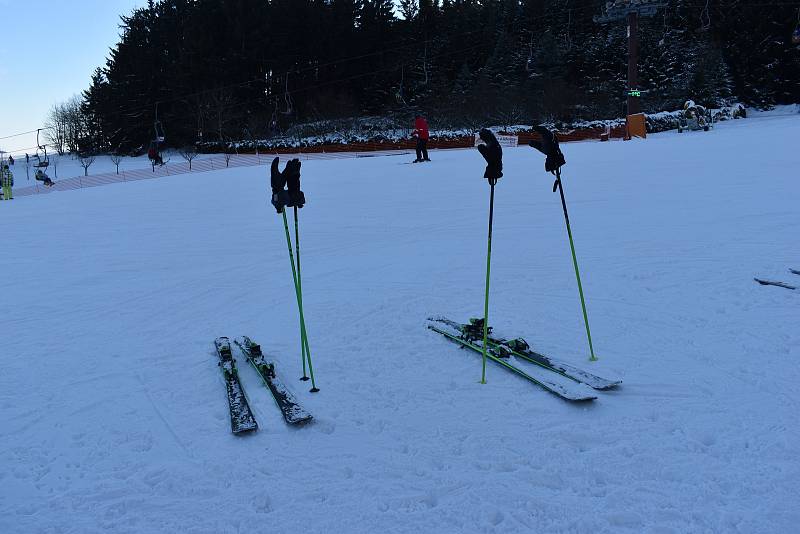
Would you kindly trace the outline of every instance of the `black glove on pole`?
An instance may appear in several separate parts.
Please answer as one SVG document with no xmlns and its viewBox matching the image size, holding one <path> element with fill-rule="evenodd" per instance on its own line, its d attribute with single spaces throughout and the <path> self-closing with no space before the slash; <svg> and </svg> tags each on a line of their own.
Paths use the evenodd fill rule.
<svg viewBox="0 0 800 534">
<path fill-rule="evenodd" d="M 272 191 L 271 202 L 275 208 L 277 213 L 284 213 L 284 208 L 289 202 L 289 196 L 285 189 L 287 180 L 285 170 L 283 173 L 279 171 L 279 158 L 275 157 L 272 162 L 271 167 L 271 187 Z"/>
<path fill-rule="evenodd" d="M 478 146 L 479 151 L 486 161 L 487 164 L 483 178 L 487 178 L 492 186 L 496 184 L 498 179 L 503 176 L 502 169 L 502 148 L 491 130 L 484 128 L 479 131 L 479 137 L 484 144 Z"/>
<path fill-rule="evenodd" d="M 301 162 L 295 158 L 288 162 L 284 171 L 283 174 L 286 180 L 289 201 L 288 206 L 299 208 L 303 207 L 305 203 L 305 198 L 303 193 L 300 189 L 300 176 Z"/>
<path fill-rule="evenodd" d="M 561 166 L 565 165 L 565 159 L 559 147 L 558 139 L 554 133 L 539 125 L 533 129 L 541 135 L 541 141 L 532 140 L 528 145 L 542 152 L 546 156 L 545 165 L 546 172 L 555 173 L 560 170 Z M 555 192 L 557 186 L 557 182 L 552 190 Z"/>
<path fill-rule="evenodd" d="M 561 177 L 560 169 L 566 162 L 564 156 L 559 147 L 558 139 L 555 133 L 541 126 L 533 128 L 541 137 L 541 141 L 531 141 L 529 145 L 546 155 L 545 170 L 555 175 L 556 179 L 553 186 L 553 192 L 559 191 L 569 239 L 574 267 L 578 286 L 584 320 L 590 352 L 590 361 L 596 361 L 588 320 L 584 296 L 568 213 Z"/>
<path fill-rule="evenodd" d="M 490 199 L 487 246 L 487 260 L 485 294 L 483 327 L 482 374 L 481 383 L 485 384 L 488 331 L 489 294 L 490 282 L 491 250 L 493 218 L 494 188 L 497 182 L 502 176 L 502 149 L 494 134 L 486 128 L 480 130 L 479 137 L 484 142 L 477 147 L 479 151 L 486 161 L 487 165 L 483 176 L 490 182 Z"/>
</svg>

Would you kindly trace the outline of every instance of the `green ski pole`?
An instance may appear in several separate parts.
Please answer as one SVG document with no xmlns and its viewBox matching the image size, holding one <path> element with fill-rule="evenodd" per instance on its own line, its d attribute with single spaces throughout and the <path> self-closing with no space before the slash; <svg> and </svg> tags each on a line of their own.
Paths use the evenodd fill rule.
<svg viewBox="0 0 800 534">
<path fill-rule="evenodd" d="M 558 188 L 562 205 L 567 230 L 571 249 L 572 258 L 578 286 L 584 320 L 590 351 L 590 361 L 596 361 L 597 359 L 594 352 L 586 308 L 585 301 L 574 244 L 568 213 L 559 167 L 556 171 L 556 180 L 554 186 L 554 190 Z"/>
<path fill-rule="evenodd" d="M 299 240 L 299 226 L 298 207 L 294 206 L 293 210 L 294 216 L 295 238 L 295 242 L 297 269 L 297 276 L 296 287 L 302 303 L 302 283 L 301 266 Z M 301 349 L 303 364 L 303 377 L 300 379 L 304 381 L 310 380 L 306 372 L 306 359 L 310 357 L 310 351 L 308 347 L 308 342 L 307 337 L 301 328 Z"/>
<path fill-rule="evenodd" d="M 307 349 L 307 338 L 301 294 L 298 284 L 298 274 L 295 265 L 294 255 L 292 249 L 287 217 L 284 209 L 282 210 L 283 220 L 290 260 L 298 307 L 300 317 L 301 335 L 301 341 Z M 315 384 L 313 369 L 309 351 L 306 355 L 308 362 L 309 373 L 312 383 L 311 393 L 320 391 Z M 306 360 L 304 357 L 304 364 Z"/>
<path fill-rule="evenodd" d="M 496 180 L 490 179 L 490 203 L 487 248 L 487 259 L 484 308 L 483 336 L 482 359 L 482 372 L 481 385 L 486 383 L 485 375 L 487 354 L 488 334 L 488 322 L 489 300 L 491 253 L 492 237 L 493 213 L 494 195 Z"/>
<path fill-rule="evenodd" d="M 482 128 L 478 135 L 483 144 L 478 144 L 478 150 L 485 160 L 487 164 L 484 174 L 490 185 L 490 198 L 487 245 L 487 256 L 485 290 L 483 327 L 482 366 L 481 384 L 486 384 L 486 367 L 488 340 L 488 320 L 492 239 L 495 185 L 502 176 L 502 149 L 493 132 L 486 128 Z"/>
<path fill-rule="evenodd" d="M 585 326 L 590 350 L 590 361 L 596 361 L 597 359 L 594 353 L 584 296 L 569 218 L 561 177 L 560 169 L 566 162 L 564 156 L 559 147 L 558 139 L 555 133 L 542 126 L 537 126 L 533 128 L 541 137 L 541 141 L 533 140 L 529 142 L 530 146 L 538 150 L 546 156 L 545 170 L 555 175 L 556 179 L 553 185 L 553 192 L 559 191 L 570 245 L 573 263 L 577 281 Z"/>
</svg>

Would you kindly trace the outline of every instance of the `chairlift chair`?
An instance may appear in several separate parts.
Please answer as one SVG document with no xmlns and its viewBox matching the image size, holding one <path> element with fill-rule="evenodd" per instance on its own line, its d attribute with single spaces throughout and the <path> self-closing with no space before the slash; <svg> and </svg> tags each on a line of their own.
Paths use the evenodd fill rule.
<svg viewBox="0 0 800 534">
<path fill-rule="evenodd" d="M 154 141 L 157 143 L 163 143 L 165 140 L 165 135 L 164 131 L 163 126 L 159 120 L 155 120 L 154 127 L 155 134 Z"/>
<path fill-rule="evenodd" d="M 165 163 L 161 154 L 160 145 L 165 142 L 165 132 L 162 124 L 158 117 L 158 101 L 155 106 L 154 129 L 154 138 L 151 142 L 148 151 L 148 157 L 150 160 L 154 171 L 156 163 L 162 167 Z"/>
<path fill-rule="evenodd" d="M 155 103 L 154 120 L 154 131 L 155 135 L 154 140 L 155 143 L 163 143 L 165 140 L 165 134 L 163 126 L 159 119 L 158 112 L 159 101 Z"/>
<path fill-rule="evenodd" d="M 285 80 L 284 97 L 286 108 L 284 111 L 281 111 L 281 114 L 288 116 L 293 114 L 294 111 L 292 98 L 288 88 L 289 78 L 289 74 L 287 71 Z"/>
<path fill-rule="evenodd" d="M 47 169 L 49 166 L 49 159 L 45 151 L 44 155 L 44 159 L 43 159 L 39 156 L 38 152 L 33 156 L 37 159 L 37 163 L 33 165 L 34 168 Z"/>
<path fill-rule="evenodd" d="M 33 167 L 37 168 L 46 169 L 49 165 L 49 158 L 47 152 L 46 145 L 40 145 L 39 134 L 42 129 L 37 129 L 37 150 L 34 156 L 37 160 L 37 164 L 36 162 Z M 43 159 L 39 155 L 40 149 L 43 153 Z"/>
<path fill-rule="evenodd" d="M 399 105 L 407 106 L 404 96 L 404 65 L 401 65 L 401 78 L 399 86 L 395 94 L 395 99 Z"/>
<path fill-rule="evenodd" d="M 274 100 L 274 109 L 268 123 L 268 131 L 270 136 L 278 135 L 279 131 L 279 105 L 277 97 Z"/>
</svg>

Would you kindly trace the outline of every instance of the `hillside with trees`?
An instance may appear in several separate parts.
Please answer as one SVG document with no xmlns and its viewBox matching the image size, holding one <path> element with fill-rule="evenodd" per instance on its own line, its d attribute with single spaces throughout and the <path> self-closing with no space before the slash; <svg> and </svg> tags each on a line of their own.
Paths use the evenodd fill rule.
<svg viewBox="0 0 800 534">
<path fill-rule="evenodd" d="M 542 121 L 622 117 L 626 80 L 627 44 L 625 23 L 602 25 L 592 19 L 603 11 L 603 3 L 592 0 L 400 0 L 395 7 L 393 0 L 149 0 L 148 5 L 122 17 L 119 43 L 110 51 L 105 65 L 97 69 L 80 102 L 81 134 L 68 133 L 81 150 L 141 151 L 152 138 L 156 119 L 163 125 L 169 146 L 269 138 L 294 125 L 358 116 L 377 116 L 403 123 L 416 112 L 424 113 L 438 127 L 469 127 L 480 124 L 509 124 Z M 710 107 L 736 100 L 759 107 L 800 101 L 800 51 L 790 40 L 797 21 L 797 6 L 780 1 L 750 0 L 672 0 L 653 17 L 641 20 L 640 87 L 645 91 L 641 103 L 645 112 L 678 109 L 688 97 Z"/>
</svg>

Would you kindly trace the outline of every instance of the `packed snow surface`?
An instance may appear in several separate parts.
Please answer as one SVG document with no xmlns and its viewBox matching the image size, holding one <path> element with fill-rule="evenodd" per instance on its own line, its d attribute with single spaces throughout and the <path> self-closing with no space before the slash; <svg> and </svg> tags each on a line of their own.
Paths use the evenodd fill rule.
<svg viewBox="0 0 800 534">
<path fill-rule="evenodd" d="M 800 283 L 787 269 L 800 267 L 797 161 L 800 116 L 770 114 L 719 125 L 711 132 L 657 134 L 643 141 L 565 144 L 564 181 L 598 362 L 590 362 L 561 206 L 539 154 L 528 148 L 505 149 L 505 175 L 496 188 L 490 321 L 500 333 L 524 336 L 535 349 L 624 384 L 589 404 L 569 404 L 489 362 L 487 384 L 480 385 L 480 358 L 424 328 L 426 317 L 440 314 L 459 320 L 482 314 L 489 188 L 477 150 L 433 151 L 431 164 L 401 165 L 409 156 L 304 162 L 303 187 L 309 202 L 300 214 L 303 287 L 311 353 L 320 393 L 311 394 L 301 376 L 298 318 L 282 220 L 268 204 L 266 168 L 237 169 L 33 196 L 0 203 L 3 252 L 0 258 L 0 315 L 3 327 L 0 382 L 0 533 L 405 533 L 496 532 L 587 533 L 791 533 L 800 531 L 797 482 L 800 478 L 800 292 L 755 284 L 753 276 Z M 213 339 L 249 335 L 278 363 L 277 371 L 316 420 L 302 429 L 287 428 L 268 391 L 237 349 L 240 375 L 261 430 L 246 436 L 233 436 Z"/>
</svg>

